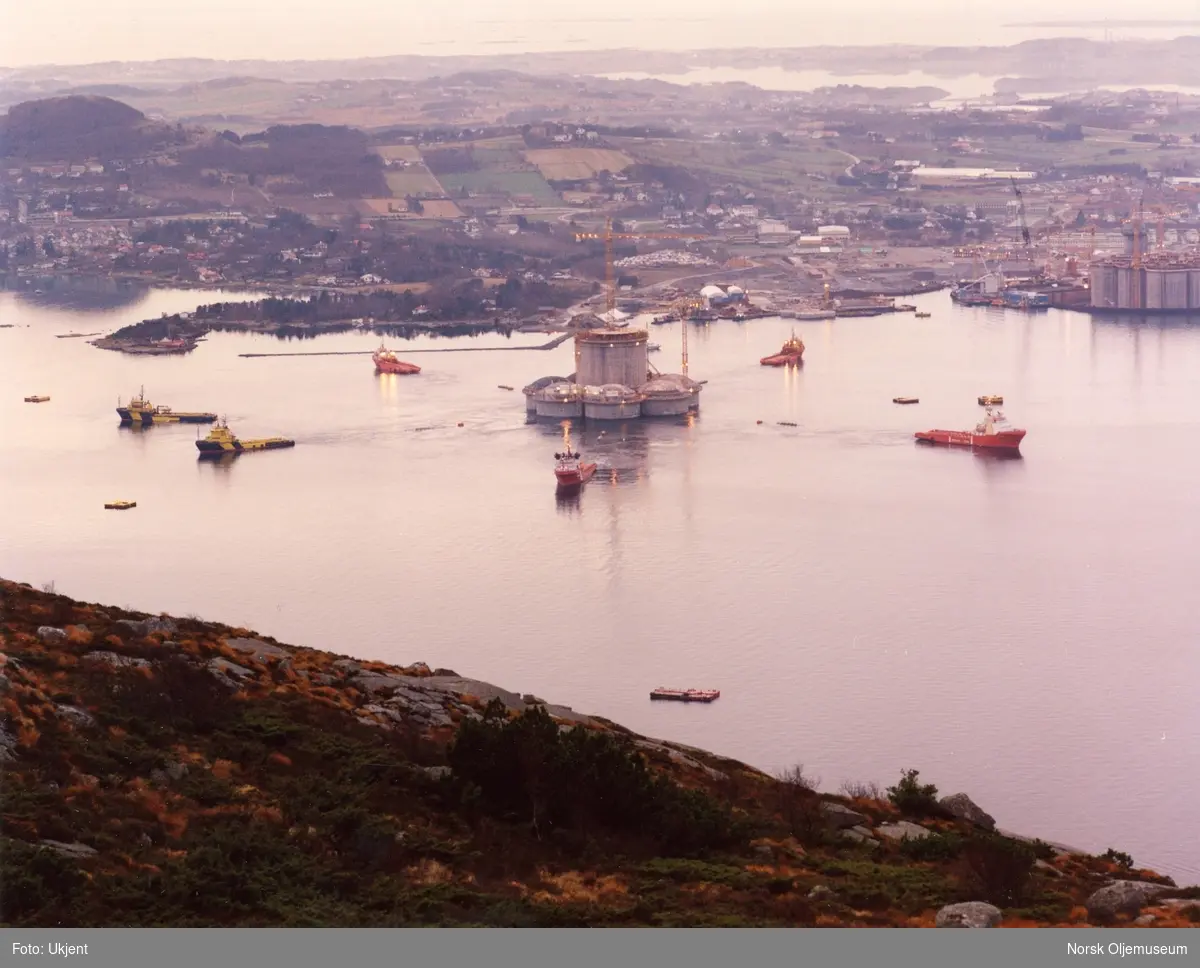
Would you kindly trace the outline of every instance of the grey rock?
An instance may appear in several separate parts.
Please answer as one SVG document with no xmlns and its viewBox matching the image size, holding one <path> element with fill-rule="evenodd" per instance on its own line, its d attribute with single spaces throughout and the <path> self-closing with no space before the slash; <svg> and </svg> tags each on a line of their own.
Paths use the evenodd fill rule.
<svg viewBox="0 0 1200 968">
<path fill-rule="evenodd" d="M 908 839 L 913 840 L 927 838 L 932 834 L 928 829 L 909 821 L 902 820 L 895 823 L 882 825 L 875 829 L 877 834 L 892 840 L 901 840 Z"/>
<path fill-rule="evenodd" d="M 822 900 L 830 898 L 834 895 L 834 891 L 826 885 L 815 885 L 808 893 L 808 898 L 814 900 Z"/>
<path fill-rule="evenodd" d="M 959 793 L 941 798 L 939 805 L 952 816 L 972 823 L 989 831 L 995 830 L 995 820 L 970 799 L 965 793 Z"/>
<path fill-rule="evenodd" d="M 42 626 L 37 629 L 37 636 L 44 644 L 60 644 L 66 641 L 67 637 L 67 633 L 64 629 L 48 626 Z"/>
<path fill-rule="evenodd" d="M 366 704 L 362 707 L 363 711 L 384 717 L 394 722 L 403 722 L 405 718 L 401 713 L 394 708 L 378 704 L 370 703 L 372 704 Z"/>
<path fill-rule="evenodd" d="M 315 684 L 325 686 L 333 686 L 338 680 L 334 677 L 327 674 L 318 674 L 312 677 L 312 680 Z"/>
<path fill-rule="evenodd" d="M 1152 914 L 1146 914 L 1138 917 L 1132 922 L 1136 926 L 1146 927 L 1154 924 L 1157 920 L 1156 916 Z"/>
<path fill-rule="evenodd" d="M 764 844 L 760 844 L 753 847 L 753 852 L 759 856 L 766 859 L 773 859 L 775 855 L 775 851 L 770 845 Z"/>
<path fill-rule="evenodd" d="M 523 702 L 529 705 L 545 705 L 546 701 L 531 694 L 524 694 L 522 697 Z"/>
<path fill-rule="evenodd" d="M 15 748 L 17 743 L 17 738 L 9 732 L 4 724 L 0 724 L 0 763 L 13 760 L 16 758 Z"/>
<path fill-rule="evenodd" d="M 332 664 L 333 667 L 345 673 L 355 673 L 363 671 L 360 663 L 354 660 L 347 658 L 335 660 Z"/>
<path fill-rule="evenodd" d="M 936 913 L 935 922 L 937 928 L 992 928 L 999 924 L 1002 917 L 1000 909 L 988 903 L 975 901 L 954 904 L 943 907 Z"/>
<path fill-rule="evenodd" d="M 1200 899 L 1174 898 L 1172 899 L 1156 900 L 1154 905 L 1168 908 L 1174 911 L 1182 911 L 1188 909 L 1194 909 L 1200 912 Z"/>
<path fill-rule="evenodd" d="M 1135 914 L 1150 901 L 1171 889 L 1167 886 L 1137 881 L 1119 880 L 1101 888 L 1091 895 L 1085 903 L 1090 918 L 1110 918 L 1119 913 Z"/>
<path fill-rule="evenodd" d="M 0 696 L 9 690 L 11 684 L 8 676 L 0 672 Z"/>
<path fill-rule="evenodd" d="M 639 739 L 634 741 L 635 746 L 642 749 L 664 753 L 675 764 L 704 773 L 712 779 L 717 780 L 724 780 L 728 778 L 727 774 L 709 766 L 675 746 L 671 744 Z"/>
<path fill-rule="evenodd" d="M 226 684 L 237 688 L 242 680 L 253 675 L 252 671 L 242 666 L 236 664 L 222 657 L 215 657 L 208 663 L 207 667 L 213 675 Z"/>
<path fill-rule="evenodd" d="M 149 834 L 144 831 L 137 837 L 137 842 L 140 847 L 149 848 L 153 846 L 153 842 Z"/>
<path fill-rule="evenodd" d="M 150 665 L 149 661 L 139 657 L 123 656 L 111 651 L 101 650 L 85 654 L 81 659 L 84 663 L 93 664 L 107 664 L 116 668 L 129 667 L 146 667 Z"/>
<path fill-rule="evenodd" d="M 128 629 L 134 634 L 143 638 L 151 634 L 173 635 L 178 629 L 173 621 L 159 617 L 150 617 L 140 620 L 125 619 L 119 620 L 115 623 Z"/>
<path fill-rule="evenodd" d="M 418 662 L 409 667 L 414 675 L 421 676 L 427 676 L 432 674 L 430 669 L 426 663 L 422 662 Z"/>
<path fill-rule="evenodd" d="M 410 677 L 392 676 L 369 672 L 364 672 L 353 677 L 351 681 L 353 685 L 371 694 L 387 690 L 392 690 L 408 685 L 410 681 L 414 681 Z"/>
<path fill-rule="evenodd" d="M 826 801 L 821 803 L 821 811 L 826 821 L 836 829 L 840 830 L 864 825 L 869 822 L 866 816 L 839 803 Z"/>
<path fill-rule="evenodd" d="M 86 859 L 97 855 L 98 851 L 94 848 L 81 843 L 67 843 L 48 839 L 39 841 L 41 846 L 65 856 L 77 859 Z"/>
<path fill-rule="evenodd" d="M 1060 878 L 1063 876 L 1062 872 L 1046 861 L 1041 859 L 1036 859 L 1034 865 L 1036 869 L 1040 870 L 1053 877 Z"/>
<path fill-rule="evenodd" d="M 177 781 L 188 775 L 189 771 L 187 764 L 176 762 L 170 762 L 165 767 L 151 771 L 150 780 L 160 786 L 165 786 L 173 781 Z"/>
<path fill-rule="evenodd" d="M 869 829 L 861 826 L 857 826 L 852 828 L 840 831 L 838 835 L 841 839 L 868 846 L 875 847 L 881 842 L 874 837 Z"/>
<path fill-rule="evenodd" d="M 447 766 L 430 766 L 419 768 L 430 777 L 438 780 L 449 777 L 452 772 L 451 767 Z"/>
<path fill-rule="evenodd" d="M 238 651 L 248 654 L 252 658 L 259 661 L 264 661 L 268 658 L 290 658 L 292 654 L 289 650 L 260 640 L 247 638 L 230 638 L 225 640 L 226 644 Z"/>
<path fill-rule="evenodd" d="M 433 669 L 433 675 L 441 677 L 450 677 L 457 678 L 458 674 L 453 670 L 442 668 Z"/>
<path fill-rule="evenodd" d="M 78 707 L 69 705 L 56 704 L 55 709 L 57 715 L 66 720 L 79 727 L 89 727 L 95 725 L 96 720 L 90 713 Z"/>
</svg>

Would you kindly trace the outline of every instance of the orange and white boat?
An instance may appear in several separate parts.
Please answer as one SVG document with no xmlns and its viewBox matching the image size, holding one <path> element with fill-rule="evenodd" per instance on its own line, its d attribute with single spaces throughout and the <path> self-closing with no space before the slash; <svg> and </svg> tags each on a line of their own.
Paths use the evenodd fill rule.
<svg viewBox="0 0 1200 968">
<path fill-rule="evenodd" d="M 568 450 L 556 454 L 555 476 L 560 489 L 568 489 L 580 487 L 593 476 L 597 468 L 597 464 L 593 462 L 583 462 L 578 452 Z"/>
<path fill-rule="evenodd" d="M 972 431 L 934 430 L 919 432 L 914 435 L 919 442 L 969 447 L 979 449 L 1016 452 L 1027 432 L 1023 429 L 1011 427 L 1001 412 L 988 407 L 985 412 L 985 417 Z"/>
<path fill-rule="evenodd" d="M 784 343 L 779 353 L 765 357 L 760 360 L 761 365 L 778 367 L 783 366 L 794 366 L 802 364 L 805 347 L 803 341 L 796 336 L 793 331 L 792 336 Z"/>
<path fill-rule="evenodd" d="M 402 361 L 391 351 L 382 343 L 379 348 L 372 356 L 377 373 L 389 373 L 407 375 L 420 373 L 421 368 L 415 364 Z"/>
<path fill-rule="evenodd" d="M 670 700 L 686 702 L 700 702 L 709 703 L 720 697 L 720 690 L 677 689 L 660 687 L 650 692 L 650 699 L 655 700 Z"/>
</svg>

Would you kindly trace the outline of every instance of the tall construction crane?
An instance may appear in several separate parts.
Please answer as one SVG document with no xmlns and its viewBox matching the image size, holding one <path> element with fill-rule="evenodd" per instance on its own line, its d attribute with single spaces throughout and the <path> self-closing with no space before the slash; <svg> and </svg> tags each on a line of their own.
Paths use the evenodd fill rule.
<svg viewBox="0 0 1200 968">
<path fill-rule="evenodd" d="M 1031 234 L 1027 224 L 1025 207 L 1022 193 L 1020 190 L 1014 177 L 1010 176 L 1010 181 L 1018 202 L 1018 217 L 1023 243 L 1027 248 L 1031 243 Z"/>
<path fill-rule="evenodd" d="M 574 238 L 578 241 L 590 239 L 603 239 L 605 247 L 606 291 L 607 289 L 606 309 L 610 323 L 614 318 L 616 303 L 616 287 L 613 248 L 613 239 L 704 239 L 708 236 L 672 233 L 631 233 L 627 232 L 613 233 L 612 217 L 606 217 L 604 231 L 600 233 L 576 233 Z"/>
</svg>

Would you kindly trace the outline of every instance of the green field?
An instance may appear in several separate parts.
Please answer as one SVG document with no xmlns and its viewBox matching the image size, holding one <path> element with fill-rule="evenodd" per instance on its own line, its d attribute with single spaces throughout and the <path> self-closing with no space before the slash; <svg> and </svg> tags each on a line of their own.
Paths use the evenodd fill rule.
<svg viewBox="0 0 1200 968">
<path fill-rule="evenodd" d="M 442 188 L 436 178 L 428 172 L 423 170 L 411 171 L 388 171 L 385 175 L 388 187 L 394 197 L 402 198 L 408 195 L 417 195 L 421 194 L 438 195 L 443 194 Z"/>
<path fill-rule="evenodd" d="M 541 204 L 555 204 L 560 202 L 558 195 L 538 172 L 485 171 L 481 171 L 443 174 L 440 180 L 447 194 L 453 197 L 464 188 L 469 191 L 488 194 L 529 195 Z"/>
</svg>

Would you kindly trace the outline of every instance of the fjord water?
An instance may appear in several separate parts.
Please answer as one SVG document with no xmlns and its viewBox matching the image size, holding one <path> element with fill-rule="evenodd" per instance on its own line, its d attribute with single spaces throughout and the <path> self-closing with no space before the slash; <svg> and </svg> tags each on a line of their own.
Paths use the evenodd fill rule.
<svg viewBox="0 0 1200 968">
<path fill-rule="evenodd" d="M 425 370 L 417 377 L 376 377 L 367 355 L 240 359 L 239 352 L 373 349 L 379 338 L 355 333 L 301 341 L 215 332 L 187 357 L 127 357 L 54 334 L 103 330 L 222 296 L 162 290 L 104 312 L 44 305 L 1 293 L 0 406 L 0 574 L 91 601 L 197 615 L 341 653 L 404 663 L 420 660 L 612 718 L 641 732 L 701 746 L 772 770 L 800 762 L 834 791 L 844 779 L 891 782 L 910 766 L 945 792 L 967 791 L 1007 828 L 1097 851 L 1113 846 L 1186 882 L 1200 879 L 1194 808 L 1200 793 L 1200 599 L 1196 480 L 1200 465 L 1200 329 L 1194 321 L 1103 320 L 1057 311 L 1033 315 L 954 307 L 943 293 L 917 299 L 931 314 L 795 323 L 808 348 L 801 372 L 759 367 L 794 328 L 789 321 L 722 322 L 689 329 L 691 375 L 708 381 L 698 418 L 575 429 L 572 440 L 603 468 L 576 501 L 556 500 L 552 469 L 562 427 L 526 424 L 520 387 L 536 377 L 573 370 L 571 344 L 549 351 L 412 354 Z M 298 447 L 214 465 L 196 460 L 195 426 L 119 429 L 114 405 L 143 384 L 152 402 L 223 413 L 240 436 L 291 435 Z M 980 394 L 1003 393 L 1009 418 L 1029 431 L 1020 460 L 995 460 L 913 444 L 914 429 L 972 426 Z M 707 708 L 648 702 L 657 685 L 721 688 L 722 698 Z M 545 335 L 490 336 L 457 340 L 418 339 L 397 348 L 541 344 Z M 651 327 L 659 368 L 677 370 L 680 328 Z M 104 500 L 137 500 L 130 512 L 104 511 Z M 895 395 L 919 396 L 918 406 L 893 406 Z"/>
</svg>

